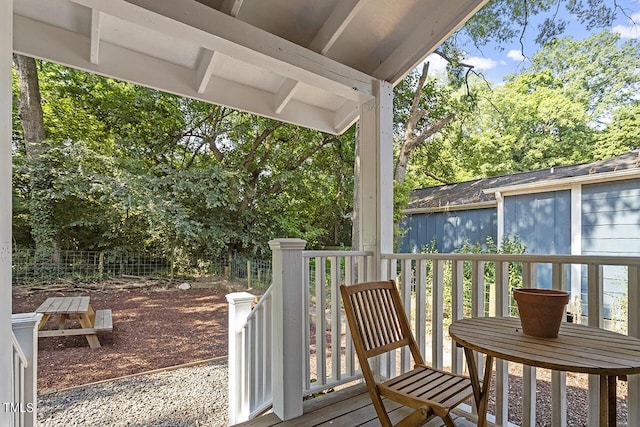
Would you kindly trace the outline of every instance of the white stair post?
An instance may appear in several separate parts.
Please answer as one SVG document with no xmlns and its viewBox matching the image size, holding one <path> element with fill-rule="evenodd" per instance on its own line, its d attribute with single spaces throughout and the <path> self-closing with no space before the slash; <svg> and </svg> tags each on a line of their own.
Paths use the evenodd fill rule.
<svg viewBox="0 0 640 427">
<path fill-rule="evenodd" d="M 228 311 L 229 324 L 228 333 L 228 424 L 233 425 L 248 420 L 249 416 L 248 388 L 242 386 L 247 374 L 246 357 L 243 351 L 243 328 L 251 311 L 251 305 L 255 298 L 255 296 L 247 292 L 239 292 L 225 295 L 229 304 Z"/>
<path fill-rule="evenodd" d="M 24 417 L 24 426 L 36 426 L 37 422 L 37 366 L 38 344 L 38 327 L 42 315 L 35 313 L 21 313 L 12 315 L 12 329 L 18 343 L 26 359 L 27 365 L 24 374 L 24 397 L 22 402 L 12 402 L 17 405 L 16 409 L 20 411 Z"/>
<path fill-rule="evenodd" d="M 304 323 L 303 314 L 303 270 L 302 253 L 307 242 L 300 239 L 276 239 L 269 242 L 272 253 L 273 270 L 272 291 L 273 316 L 272 327 L 272 383 L 273 411 L 281 420 L 290 420 L 303 414 L 303 342 L 303 327 Z"/>
</svg>

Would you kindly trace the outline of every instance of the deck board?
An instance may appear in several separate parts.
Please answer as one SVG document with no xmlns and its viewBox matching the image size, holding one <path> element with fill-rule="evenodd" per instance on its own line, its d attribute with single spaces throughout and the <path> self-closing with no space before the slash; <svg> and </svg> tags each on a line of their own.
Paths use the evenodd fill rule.
<svg viewBox="0 0 640 427">
<path fill-rule="evenodd" d="M 338 391 L 329 393 L 320 397 L 308 400 L 304 402 L 303 410 L 304 414 L 300 417 L 284 422 L 280 420 L 272 412 L 240 424 L 236 424 L 237 427 L 271 427 L 275 426 L 284 427 L 294 426 L 299 427 L 314 427 L 318 426 L 349 427 L 356 426 L 379 427 L 380 425 L 365 385 L 360 384 Z M 410 413 L 411 409 L 403 407 L 396 403 L 383 399 L 391 421 L 396 423 Z M 459 427 L 468 427 L 476 425 L 463 418 L 453 416 Z M 441 419 L 436 418 L 427 423 L 425 427 L 438 427 L 443 426 Z"/>
</svg>

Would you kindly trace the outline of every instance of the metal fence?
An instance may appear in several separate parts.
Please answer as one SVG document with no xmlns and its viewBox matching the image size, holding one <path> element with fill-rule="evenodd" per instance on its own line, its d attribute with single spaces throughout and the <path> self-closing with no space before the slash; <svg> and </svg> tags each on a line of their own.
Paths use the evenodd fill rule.
<svg viewBox="0 0 640 427">
<path fill-rule="evenodd" d="M 61 279 L 80 281 L 98 281 L 116 278 L 169 278 L 182 279 L 217 276 L 248 283 L 247 287 L 267 288 L 271 282 L 271 261 L 245 258 L 240 256 L 227 258 L 202 256 L 194 257 L 181 256 L 173 259 L 141 253 L 131 253 L 99 251 L 47 251 L 28 249 L 18 249 L 13 251 L 12 266 L 13 284 L 21 284 L 50 282 Z"/>
</svg>

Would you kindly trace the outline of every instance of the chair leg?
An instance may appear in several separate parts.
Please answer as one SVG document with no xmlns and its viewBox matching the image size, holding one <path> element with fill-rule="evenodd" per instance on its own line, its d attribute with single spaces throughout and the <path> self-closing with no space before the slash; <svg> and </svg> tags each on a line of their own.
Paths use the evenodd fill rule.
<svg viewBox="0 0 640 427">
<path fill-rule="evenodd" d="M 456 427 L 456 425 L 449 414 L 448 414 L 442 418 L 446 427 Z"/>
<path fill-rule="evenodd" d="M 413 412 L 404 418 L 398 423 L 394 427 L 411 427 L 420 426 L 433 416 L 433 414 L 428 407 L 423 407 Z"/>
<path fill-rule="evenodd" d="M 382 427 L 392 427 L 393 425 L 390 420 L 387 413 L 382 401 L 380 395 L 376 393 L 370 392 L 370 396 L 374 407 Z"/>
</svg>

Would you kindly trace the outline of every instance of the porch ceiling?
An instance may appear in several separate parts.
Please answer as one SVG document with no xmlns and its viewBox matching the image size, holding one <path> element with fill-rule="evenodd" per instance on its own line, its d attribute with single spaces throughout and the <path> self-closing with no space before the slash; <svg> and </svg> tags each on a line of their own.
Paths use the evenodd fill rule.
<svg viewBox="0 0 640 427">
<path fill-rule="evenodd" d="M 488 0 L 477 0 L 268 0 L 14 0 L 14 50 L 19 53 L 51 61 L 189 97 L 199 99 L 331 133 L 342 133 L 358 118 L 360 105 L 373 97 L 372 80 L 381 79 L 396 84 Z"/>
</svg>

